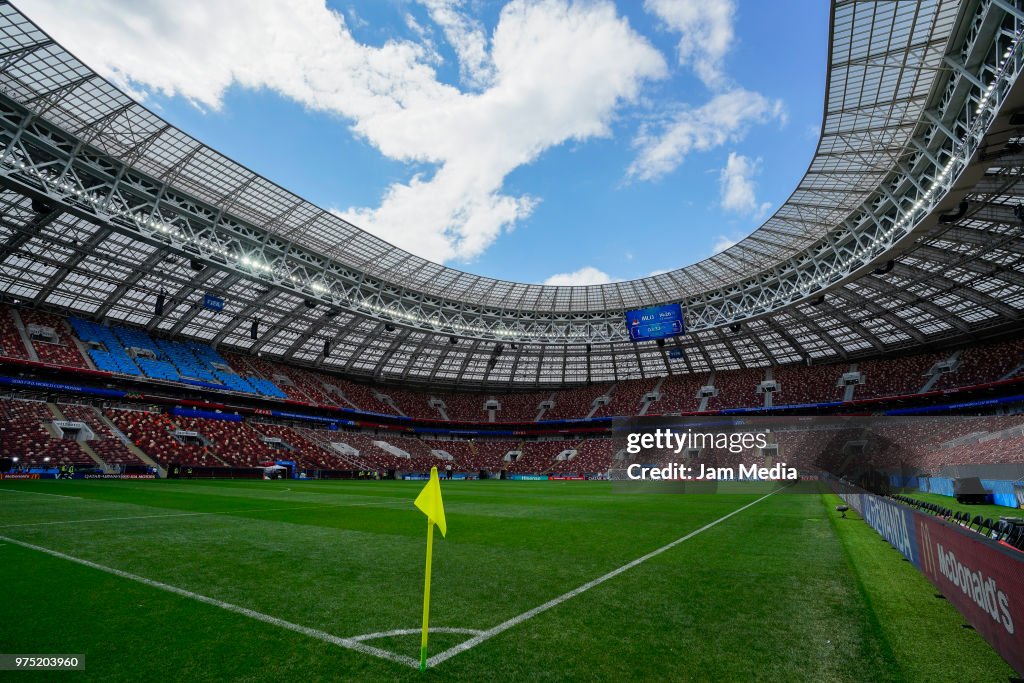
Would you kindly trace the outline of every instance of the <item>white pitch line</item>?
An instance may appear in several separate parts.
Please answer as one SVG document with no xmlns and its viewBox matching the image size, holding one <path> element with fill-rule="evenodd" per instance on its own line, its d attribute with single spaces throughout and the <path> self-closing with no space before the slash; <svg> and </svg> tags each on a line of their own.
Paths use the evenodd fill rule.
<svg viewBox="0 0 1024 683">
<path fill-rule="evenodd" d="M 15 493 L 34 495 L 40 495 L 80 500 L 86 500 L 80 497 L 33 491 L 25 491 L 13 489 L 0 489 L 0 492 Z"/>
<path fill-rule="evenodd" d="M 213 606 L 338 646 L 415 668 L 419 668 L 419 661 L 409 656 L 401 655 L 365 644 L 355 639 L 338 637 L 320 630 L 300 625 L 247 608 L 206 596 L 181 588 L 53 550 L 1 535 L 1 540 L 126 579 Z"/>
<path fill-rule="evenodd" d="M 427 666 L 434 667 L 453 657 L 474 647 L 501 633 L 573 598 L 603 583 L 692 538 L 773 495 L 782 489 L 776 490 L 719 518 L 657 549 L 579 587 L 561 595 L 541 605 L 514 617 L 428 659 Z"/>
<path fill-rule="evenodd" d="M 349 640 L 361 642 L 383 638 L 410 635 L 418 635 L 422 633 L 422 628 L 412 628 L 410 629 L 398 629 L 355 636 L 350 637 Z M 428 632 L 433 633 L 475 635 L 481 634 L 482 630 L 476 629 L 453 627 L 430 627 Z"/>
</svg>

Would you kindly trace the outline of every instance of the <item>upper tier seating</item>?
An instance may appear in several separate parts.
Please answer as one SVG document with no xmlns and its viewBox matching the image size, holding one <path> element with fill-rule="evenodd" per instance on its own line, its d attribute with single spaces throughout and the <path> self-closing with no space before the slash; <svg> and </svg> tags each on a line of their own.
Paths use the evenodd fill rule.
<svg viewBox="0 0 1024 683">
<path fill-rule="evenodd" d="M 157 340 L 156 345 L 174 367 L 182 378 L 186 378 L 209 382 L 217 381 L 211 367 L 196 356 L 186 344 L 165 340 Z"/>
<path fill-rule="evenodd" d="M 643 397 L 659 384 L 657 377 L 608 383 L 559 390 L 513 391 L 502 393 L 423 391 L 391 386 L 377 387 L 253 356 L 228 353 L 226 358 L 208 345 L 192 341 L 155 340 L 142 329 L 102 325 L 74 316 L 67 321 L 82 345 L 77 344 L 63 318 L 38 311 L 0 308 L 0 354 L 21 359 L 31 358 L 33 350 L 45 362 L 86 368 L 89 358 L 99 370 L 176 382 L 212 384 L 231 391 L 387 415 L 398 415 L 390 400 L 406 415 L 419 419 L 442 420 L 441 411 L 430 406 L 431 397 L 442 399 L 448 419 L 466 422 L 489 421 L 486 403 L 493 398 L 501 405 L 494 415 L 497 422 L 531 422 L 537 419 L 540 404 L 550 399 L 554 405 L 543 413 L 543 420 L 580 419 L 591 413 L 595 398 L 609 393 L 612 403 L 596 408 L 594 417 L 639 414 Z M 886 359 L 863 360 L 857 363 L 865 383 L 854 388 L 853 399 L 869 399 L 914 394 L 925 387 L 935 362 L 951 357 L 953 350 Z M 1024 367 L 1024 340 L 1015 340 L 963 348 L 957 370 L 937 377 L 931 389 L 938 390 L 982 384 L 1004 378 Z M 835 384 L 851 363 L 808 366 L 797 364 L 772 369 L 780 387 L 772 399 L 775 406 L 840 400 L 845 391 Z M 762 368 L 716 372 L 714 383 L 720 395 L 707 400 L 706 410 L 762 406 L 765 398 L 755 390 L 766 374 Z M 709 373 L 701 372 L 691 375 L 673 375 L 660 382 L 661 399 L 648 406 L 647 415 L 697 412 L 701 402 L 698 392 L 709 380 Z M 20 319 L 55 331 L 59 343 L 39 341 L 27 347 L 17 326 Z"/>
<path fill-rule="evenodd" d="M 488 422 L 488 414 L 484 407 L 485 403 L 490 398 L 487 394 L 474 393 L 434 393 L 434 395 L 445 403 L 445 411 L 449 419 L 454 421 L 477 422 Z"/>
<path fill-rule="evenodd" d="M 1005 342 L 968 347 L 962 350 L 959 364 L 956 371 L 943 374 L 932 388 L 937 390 L 981 384 L 999 380 L 1024 365 L 1024 339 L 1016 339 Z"/>
<path fill-rule="evenodd" d="M 55 315 L 27 309 L 22 309 L 19 314 L 28 332 L 34 348 L 38 357 L 41 362 L 54 364 L 68 367 L 89 368 L 88 364 L 82 355 L 64 318 Z M 56 338 L 46 338 L 32 333 L 37 329 L 51 330 Z"/>
<path fill-rule="evenodd" d="M 659 378 L 650 378 L 643 380 L 635 380 L 616 384 L 609 403 L 601 407 L 594 413 L 594 417 L 635 415 L 639 414 L 643 397 L 655 388 Z"/>
<path fill-rule="evenodd" d="M 718 391 L 717 395 L 708 400 L 708 410 L 719 410 L 727 408 L 754 407 L 764 405 L 764 396 L 756 391 L 764 376 L 764 370 L 755 368 L 719 372 L 715 374 L 714 385 Z"/>
<path fill-rule="evenodd" d="M 501 409 L 496 412 L 496 422 L 534 422 L 540 410 L 539 405 L 551 398 L 553 391 L 542 391 L 512 392 L 495 396 L 501 405 Z"/>
<path fill-rule="evenodd" d="M 786 405 L 829 402 L 842 400 L 844 388 L 837 385 L 847 367 L 840 364 L 807 366 L 803 365 L 782 366 L 774 369 L 773 375 L 779 386 L 779 390 L 773 396 L 773 405 Z"/>
<path fill-rule="evenodd" d="M 861 399 L 914 394 L 920 391 L 927 382 L 926 372 L 936 363 L 948 357 L 949 353 L 928 353 L 924 354 L 908 356 L 897 359 L 867 360 L 859 363 L 858 368 L 862 375 L 865 383 L 856 387 L 854 398 Z"/>
<path fill-rule="evenodd" d="M 0 356 L 25 360 L 29 359 L 29 355 L 27 351 L 14 319 L 12 310 L 6 307 L 0 307 Z"/>
<path fill-rule="evenodd" d="M 661 399 L 648 407 L 647 415 L 660 415 L 697 412 L 701 400 L 697 395 L 701 388 L 707 384 L 708 375 L 704 373 L 695 375 L 675 375 L 667 377 L 660 387 Z"/>
<path fill-rule="evenodd" d="M 430 396 L 426 393 L 392 387 L 381 388 L 381 393 L 389 395 L 401 411 L 407 416 L 413 418 L 432 420 L 442 419 L 440 413 L 429 405 Z"/>
<path fill-rule="evenodd" d="M 117 326 L 108 327 L 73 317 L 70 321 L 75 332 L 82 341 L 90 343 L 89 355 L 98 369 L 132 375 L 144 375 L 150 378 L 171 381 L 199 382 L 222 385 L 227 390 L 284 399 L 287 395 L 268 378 L 250 374 L 249 380 L 237 373 L 231 364 L 210 346 L 191 341 L 155 340 L 142 330 Z"/>
<path fill-rule="evenodd" d="M 592 409 L 594 400 L 608 392 L 612 385 L 611 383 L 603 383 L 590 386 L 557 391 L 554 397 L 554 406 L 544 414 L 543 420 L 550 420 L 580 418 L 586 417 Z"/>
<path fill-rule="evenodd" d="M 370 412 L 391 415 L 397 414 L 394 408 L 376 397 L 376 390 L 365 385 L 334 377 L 328 377 L 325 381 L 338 387 L 351 404 L 359 409 Z M 309 374 L 319 376 L 316 372 Z M 383 390 L 379 393 L 388 393 Z"/>
<path fill-rule="evenodd" d="M 143 374 L 127 353 L 121 341 L 110 328 L 75 317 L 71 317 L 69 321 L 73 330 L 80 340 L 89 344 L 88 353 L 97 369 L 105 371 L 135 376 Z"/>
</svg>

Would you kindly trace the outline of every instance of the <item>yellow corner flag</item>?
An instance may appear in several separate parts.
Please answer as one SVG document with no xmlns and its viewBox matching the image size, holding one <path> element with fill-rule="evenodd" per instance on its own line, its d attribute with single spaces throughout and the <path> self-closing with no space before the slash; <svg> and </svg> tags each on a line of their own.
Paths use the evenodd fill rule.
<svg viewBox="0 0 1024 683">
<path fill-rule="evenodd" d="M 415 506 L 425 514 L 430 522 L 436 524 L 439 528 L 442 536 L 446 536 L 446 523 L 440 487 L 440 483 L 436 467 L 432 467 L 429 481 L 415 500 Z"/>
<path fill-rule="evenodd" d="M 435 523 L 439 528 L 443 536 L 446 536 L 446 524 L 439 479 L 436 467 L 432 467 L 429 480 L 415 500 L 414 505 L 427 516 L 428 520 L 424 597 L 421 648 L 420 670 L 425 671 L 426 667 L 431 575 L 433 530 Z"/>
</svg>

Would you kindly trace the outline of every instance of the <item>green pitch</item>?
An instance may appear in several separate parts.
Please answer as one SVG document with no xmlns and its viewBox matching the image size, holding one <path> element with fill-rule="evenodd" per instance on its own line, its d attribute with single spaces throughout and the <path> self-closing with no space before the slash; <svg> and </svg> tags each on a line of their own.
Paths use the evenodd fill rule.
<svg viewBox="0 0 1024 683">
<path fill-rule="evenodd" d="M 1006 681 L 1013 673 L 917 572 L 851 512 L 844 520 L 833 511 L 838 498 L 813 494 L 620 495 L 601 482 L 444 482 L 448 537 L 435 539 L 430 643 L 434 665 L 423 675 L 410 664 L 418 657 L 426 519 L 412 505 L 421 482 L 2 482 L 0 490 L 0 653 L 84 654 L 88 679 L 405 680 L 807 680 Z M 675 545 L 630 568 L 628 564 L 678 540 Z"/>
<path fill-rule="evenodd" d="M 965 504 L 957 502 L 955 498 L 932 493 L 924 493 L 912 490 L 907 490 L 902 494 L 920 501 L 930 502 L 950 509 L 956 512 L 969 512 L 972 518 L 977 515 L 999 521 L 1000 517 L 1024 517 L 1024 510 L 989 504 Z"/>
</svg>

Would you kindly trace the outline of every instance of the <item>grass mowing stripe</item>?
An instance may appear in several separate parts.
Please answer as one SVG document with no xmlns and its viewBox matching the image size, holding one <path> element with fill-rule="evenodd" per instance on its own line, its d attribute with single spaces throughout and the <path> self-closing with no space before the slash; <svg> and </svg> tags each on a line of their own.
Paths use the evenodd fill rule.
<svg viewBox="0 0 1024 683">
<path fill-rule="evenodd" d="M 72 499 L 83 500 L 85 499 L 75 496 L 64 495 L 32 491 L 26 491 L 15 489 L 4 489 L 0 488 L 0 492 L 25 494 L 30 495 L 39 495 Z"/>
<path fill-rule="evenodd" d="M 539 606 L 505 621 L 460 644 L 429 658 L 427 664 L 432 667 L 474 647 L 499 634 L 573 598 L 669 550 L 768 498 L 783 489 L 779 488 L 669 543 L 606 574 L 561 595 Z"/>
<path fill-rule="evenodd" d="M 370 646 L 356 640 L 338 637 L 322 631 L 290 622 L 253 610 L 134 574 L 113 568 L 47 548 L 4 536 L 0 536 L 6 542 L 91 568 L 216 607 L 276 626 L 345 648 L 416 668 L 420 665 L 417 659 Z"/>
<path fill-rule="evenodd" d="M 130 521 L 148 519 L 240 514 L 262 512 L 269 512 L 318 509 L 337 507 L 363 507 L 383 505 L 392 507 L 393 503 L 339 503 L 337 504 L 321 504 L 302 506 L 294 506 L 275 508 L 254 508 L 250 509 L 206 512 L 174 513 L 151 515 L 131 516 L 100 518 L 94 518 L 78 520 L 65 520 L 17 524 L 0 526 L 1 529 L 85 523 L 117 521 Z"/>
</svg>

